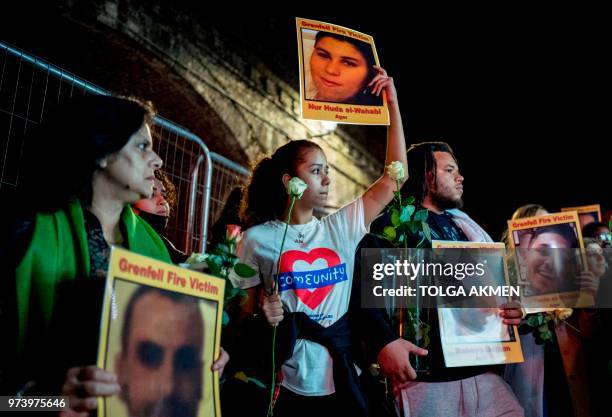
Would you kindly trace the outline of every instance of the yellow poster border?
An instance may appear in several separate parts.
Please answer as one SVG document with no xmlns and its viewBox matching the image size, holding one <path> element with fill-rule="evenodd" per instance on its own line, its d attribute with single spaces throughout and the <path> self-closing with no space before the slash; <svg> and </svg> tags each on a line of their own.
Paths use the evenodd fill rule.
<svg viewBox="0 0 612 417">
<path fill-rule="evenodd" d="M 107 349 L 109 329 L 110 324 L 108 319 L 111 312 L 112 297 L 114 285 L 117 280 L 128 281 L 133 283 L 171 291 L 188 295 L 201 299 L 218 302 L 214 342 L 214 358 L 219 358 L 225 284 L 224 280 L 207 274 L 173 265 L 131 252 L 122 248 L 112 247 L 104 293 L 102 313 L 100 325 L 100 335 L 98 347 L 97 366 L 103 370 L 107 361 Z M 162 276 L 168 277 L 168 272 L 173 272 L 178 275 L 196 279 L 210 291 L 200 290 L 195 289 L 188 285 L 183 286 L 177 283 L 172 284 L 162 280 L 143 277 L 135 273 L 133 269 L 127 271 L 121 270 L 120 263 L 125 259 L 131 265 L 140 266 L 163 272 Z M 221 417 L 220 402 L 220 391 L 218 371 L 213 371 L 213 394 L 215 417 Z M 106 416 L 105 401 L 101 396 L 98 400 L 98 416 Z"/>
<path fill-rule="evenodd" d="M 446 330 L 440 307 L 437 312 L 440 331 L 440 339 L 446 367 L 481 366 L 500 364 L 519 363 L 524 361 L 518 330 L 518 326 L 514 325 L 508 326 L 509 330 L 513 332 L 513 337 L 514 341 L 506 342 L 479 342 L 464 344 L 471 348 L 486 351 L 495 348 L 501 348 L 504 353 L 504 361 L 489 363 L 467 363 L 456 358 L 454 352 L 450 352 L 450 348 L 445 341 L 444 335 Z M 505 249 L 505 244 L 501 242 L 482 242 L 460 241 L 450 241 L 432 240 L 432 249 L 494 249 L 496 250 Z M 503 266 L 504 270 L 504 280 L 507 285 L 509 282 L 507 264 L 504 256 Z M 452 345 L 463 345 L 461 343 Z"/>
<path fill-rule="evenodd" d="M 584 249 L 584 243 L 581 231 L 578 212 L 569 210 L 540 216 L 536 216 L 512 220 L 507 221 L 508 227 L 509 245 L 511 249 L 515 249 L 514 232 L 516 231 L 563 224 L 574 224 L 578 239 L 580 249 Z M 576 300 L 576 302 L 572 302 L 576 307 L 587 306 L 594 304 L 593 298 L 589 296 L 583 296 L 577 291 L 567 291 L 569 292 L 547 294 L 528 297 L 523 297 L 526 301 L 544 305 L 538 308 L 530 307 L 525 309 L 528 313 L 532 313 L 548 311 L 552 309 L 564 307 L 566 305 L 561 300 Z M 587 260 L 585 251 L 581 250 L 581 258 L 583 266 L 587 266 Z"/>
<path fill-rule="evenodd" d="M 381 66 L 378 56 L 373 37 L 367 34 L 342 26 L 320 21 L 296 17 L 296 26 L 298 50 L 300 92 L 300 107 L 301 117 L 305 119 L 347 124 L 368 125 L 390 125 L 390 120 L 386 95 L 383 91 L 383 106 L 335 103 L 312 100 L 306 100 L 305 81 L 305 68 L 303 50 L 302 28 L 321 31 L 342 34 L 369 43 L 372 48 L 376 65 Z M 360 111 L 370 111 L 376 114 L 355 113 L 356 108 Z"/>
<path fill-rule="evenodd" d="M 597 212 L 598 217 L 597 222 L 601 222 L 602 217 L 601 212 L 601 208 L 600 204 L 592 204 L 590 205 L 578 206 L 561 208 L 561 212 L 575 211 L 579 214 L 586 213 Z"/>
<path fill-rule="evenodd" d="M 510 247 L 515 248 L 513 232 L 532 228 L 574 223 L 576 227 L 580 248 L 584 248 L 584 245 L 579 221 L 578 212 L 574 211 L 564 211 L 556 213 L 551 213 L 546 215 L 530 217 L 507 221 L 508 225 L 508 234 L 510 238 Z M 586 263 L 586 258 L 584 260 Z"/>
</svg>

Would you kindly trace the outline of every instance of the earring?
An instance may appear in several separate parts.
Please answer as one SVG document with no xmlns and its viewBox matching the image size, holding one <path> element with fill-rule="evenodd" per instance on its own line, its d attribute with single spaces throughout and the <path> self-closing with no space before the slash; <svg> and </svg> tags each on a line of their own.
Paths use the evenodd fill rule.
<svg viewBox="0 0 612 417">
<path fill-rule="evenodd" d="M 106 159 L 99 159 L 98 161 L 97 159 L 97 164 L 98 168 L 103 169 L 105 169 L 107 167 L 107 163 Z"/>
</svg>

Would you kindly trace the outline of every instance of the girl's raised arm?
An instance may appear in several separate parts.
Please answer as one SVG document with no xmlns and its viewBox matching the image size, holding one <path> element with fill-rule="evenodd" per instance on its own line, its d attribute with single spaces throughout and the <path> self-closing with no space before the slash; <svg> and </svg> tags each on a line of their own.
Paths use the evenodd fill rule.
<svg viewBox="0 0 612 417">
<path fill-rule="evenodd" d="M 390 116 L 390 124 L 387 130 L 387 143 L 385 163 L 385 167 L 394 161 L 398 161 L 403 165 L 405 174 L 407 170 L 406 147 L 401 117 L 397 97 L 397 93 L 394 84 L 393 79 L 389 77 L 384 69 L 380 67 L 375 67 L 379 73 L 372 80 L 369 85 L 373 94 L 381 94 L 383 90 L 386 92 L 387 100 Z M 382 176 L 375 182 L 370 187 L 363 195 L 364 215 L 364 222 L 367 227 L 380 213 L 393 198 L 393 192 L 396 191 L 396 181 L 390 178 L 384 170 Z M 405 176 L 400 182 L 400 187 L 408 179 Z"/>
</svg>

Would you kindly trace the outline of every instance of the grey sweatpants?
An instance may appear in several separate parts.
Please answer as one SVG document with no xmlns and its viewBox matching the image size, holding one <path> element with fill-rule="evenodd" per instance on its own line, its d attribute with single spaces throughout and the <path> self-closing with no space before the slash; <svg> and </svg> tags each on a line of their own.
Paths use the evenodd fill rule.
<svg viewBox="0 0 612 417">
<path fill-rule="evenodd" d="M 477 376 L 450 382 L 427 382 L 413 381 L 405 384 L 401 390 L 396 393 L 396 407 L 402 407 L 404 417 L 524 417 L 523 410 L 510 388 L 499 375 L 492 373 L 486 373 Z"/>
</svg>

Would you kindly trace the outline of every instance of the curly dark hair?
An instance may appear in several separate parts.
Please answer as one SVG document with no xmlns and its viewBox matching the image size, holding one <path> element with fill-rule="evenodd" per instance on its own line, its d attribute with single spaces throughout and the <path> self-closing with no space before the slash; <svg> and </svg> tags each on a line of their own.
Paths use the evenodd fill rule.
<svg viewBox="0 0 612 417">
<path fill-rule="evenodd" d="M 240 218 L 246 228 L 279 218 L 285 210 L 287 202 L 287 194 L 281 177 L 286 173 L 293 177 L 297 175 L 297 167 L 304 159 L 305 152 L 312 149 L 322 150 L 320 146 L 314 142 L 306 140 L 294 140 L 278 148 L 271 157 L 263 157 L 254 167 L 249 184 L 245 188 L 242 198 L 240 213 Z"/>
<path fill-rule="evenodd" d="M 174 213 L 178 202 L 178 195 L 176 190 L 176 186 L 171 181 L 168 174 L 162 170 L 156 170 L 154 174 L 157 179 L 161 182 L 165 189 L 165 196 L 164 198 L 168 204 L 170 209 L 169 218 Z"/>
<path fill-rule="evenodd" d="M 596 238 L 597 233 L 596 233 L 598 229 L 602 228 L 606 228 L 607 230 L 608 226 L 607 225 L 601 222 L 596 221 L 586 224 L 582 230 L 582 236 L 585 237 L 592 238 Z"/>
</svg>

